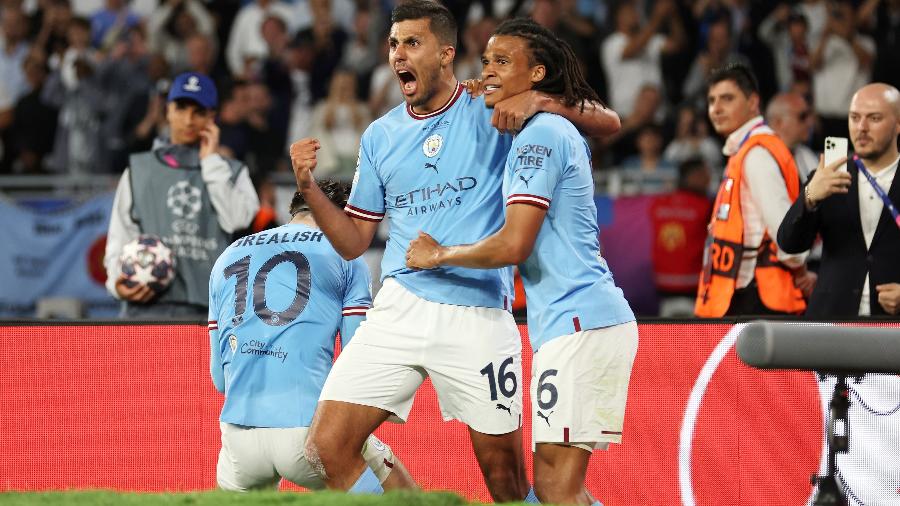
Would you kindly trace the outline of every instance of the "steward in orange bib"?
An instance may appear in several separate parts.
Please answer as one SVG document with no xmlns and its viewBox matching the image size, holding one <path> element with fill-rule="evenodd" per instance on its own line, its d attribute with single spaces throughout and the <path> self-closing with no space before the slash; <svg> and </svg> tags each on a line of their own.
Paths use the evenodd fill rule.
<svg viewBox="0 0 900 506">
<path fill-rule="evenodd" d="M 773 239 L 785 214 L 799 194 L 799 176 L 790 150 L 765 124 L 759 114 L 759 98 L 755 75 L 744 65 L 729 65 L 712 73 L 708 94 L 709 116 L 717 132 L 727 137 L 724 153 L 730 157 L 712 212 L 695 308 L 698 317 L 719 317 L 731 315 L 800 314 L 807 308 L 800 287 L 809 292 L 816 276 L 805 271 L 805 254 L 791 256 L 779 250 Z"/>
</svg>

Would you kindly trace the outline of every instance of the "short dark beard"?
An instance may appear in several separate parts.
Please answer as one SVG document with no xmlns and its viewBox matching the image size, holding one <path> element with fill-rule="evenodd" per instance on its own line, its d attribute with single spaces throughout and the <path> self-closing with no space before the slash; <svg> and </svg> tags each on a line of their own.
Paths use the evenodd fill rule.
<svg viewBox="0 0 900 506">
<path fill-rule="evenodd" d="M 430 82 L 434 84 L 431 90 L 431 92 L 414 101 L 409 104 L 411 108 L 420 108 L 428 104 L 437 94 L 440 81 L 440 66 L 428 76 Z M 427 111 L 420 114 L 427 114 L 434 111 Z M 417 82 L 421 83 L 421 82 L 417 77 Z"/>
</svg>

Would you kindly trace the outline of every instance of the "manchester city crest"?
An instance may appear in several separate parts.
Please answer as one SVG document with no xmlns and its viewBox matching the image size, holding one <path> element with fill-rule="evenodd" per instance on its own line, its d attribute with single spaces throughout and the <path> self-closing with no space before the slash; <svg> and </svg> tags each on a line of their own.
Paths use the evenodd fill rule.
<svg viewBox="0 0 900 506">
<path fill-rule="evenodd" d="M 439 152 L 443 144 L 443 139 L 441 135 L 437 134 L 433 134 L 427 138 L 423 144 L 422 148 L 425 155 L 430 158 L 436 156 Z"/>
</svg>

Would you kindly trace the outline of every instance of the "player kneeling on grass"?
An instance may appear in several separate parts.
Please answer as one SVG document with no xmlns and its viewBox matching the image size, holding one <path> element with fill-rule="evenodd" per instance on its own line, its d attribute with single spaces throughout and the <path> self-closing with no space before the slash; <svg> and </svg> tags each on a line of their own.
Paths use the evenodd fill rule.
<svg viewBox="0 0 900 506">
<path fill-rule="evenodd" d="M 336 253 L 310 214 L 299 193 L 291 204 L 291 223 L 237 240 L 222 253 L 212 270 L 209 287 L 210 368 L 215 387 L 226 396 L 220 419 L 222 442 L 217 468 L 217 482 L 222 489 L 239 491 L 277 487 L 282 477 L 300 486 L 312 489 L 325 488 L 318 471 L 305 459 L 304 450 L 308 429 L 324 382 L 332 366 L 336 333 L 339 329 L 345 347 L 371 305 L 370 275 L 363 259 L 345 261 Z M 387 445 L 371 435 L 360 450 L 370 469 L 355 491 L 380 492 L 384 488 L 409 488 L 415 486 L 407 471 Z M 321 186 L 332 201 L 343 207 L 350 189 L 342 183 L 326 182 Z"/>
<path fill-rule="evenodd" d="M 541 502 L 587 504 L 595 502 L 583 484 L 592 450 L 620 442 L 629 380 L 638 344 L 638 333 L 633 313 L 600 254 L 589 149 L 575 127 L 561 116 L 540 112 L 531 118 L 515 139 L 506 161 L 503 189 L 506 200 L 506 222 L 498 232 L 474 244 L 443 247 L 424 231 L 409 245 L 407 266 L 423 270 L 446 265 L 492 269 L 511 264 L 519 265 L 526 291 L 529 333 L 534 355 L 531 385 L 535 490 Z M 503 22 L 490 40 L 483 57 L 482 86 L 488 108 L 507 97 L 531 89 L 562 96 L 567 107 L 599 99 L 584 79 L 570 46 L 531 20 L 517 19 Z"/>
</svg>

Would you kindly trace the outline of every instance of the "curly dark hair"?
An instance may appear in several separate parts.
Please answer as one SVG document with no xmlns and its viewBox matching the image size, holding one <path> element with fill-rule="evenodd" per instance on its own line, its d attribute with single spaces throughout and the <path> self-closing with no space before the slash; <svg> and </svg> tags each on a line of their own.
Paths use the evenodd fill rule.
<svg viewBox="0 0 900 506">
<path fill-rule="evenodd" d="M 350 184 L 337 180 L 325 179 L 318 182 L 319 187 L 334 204 L 340 208 L 344 208 L 349 197 L 351 188 Z M 310 210 L 303 196 L 299 191 L 295 193 L 290 205 L 290 214 L 293 216 L 301 212 L 307 212 Z"/>
</svg>

